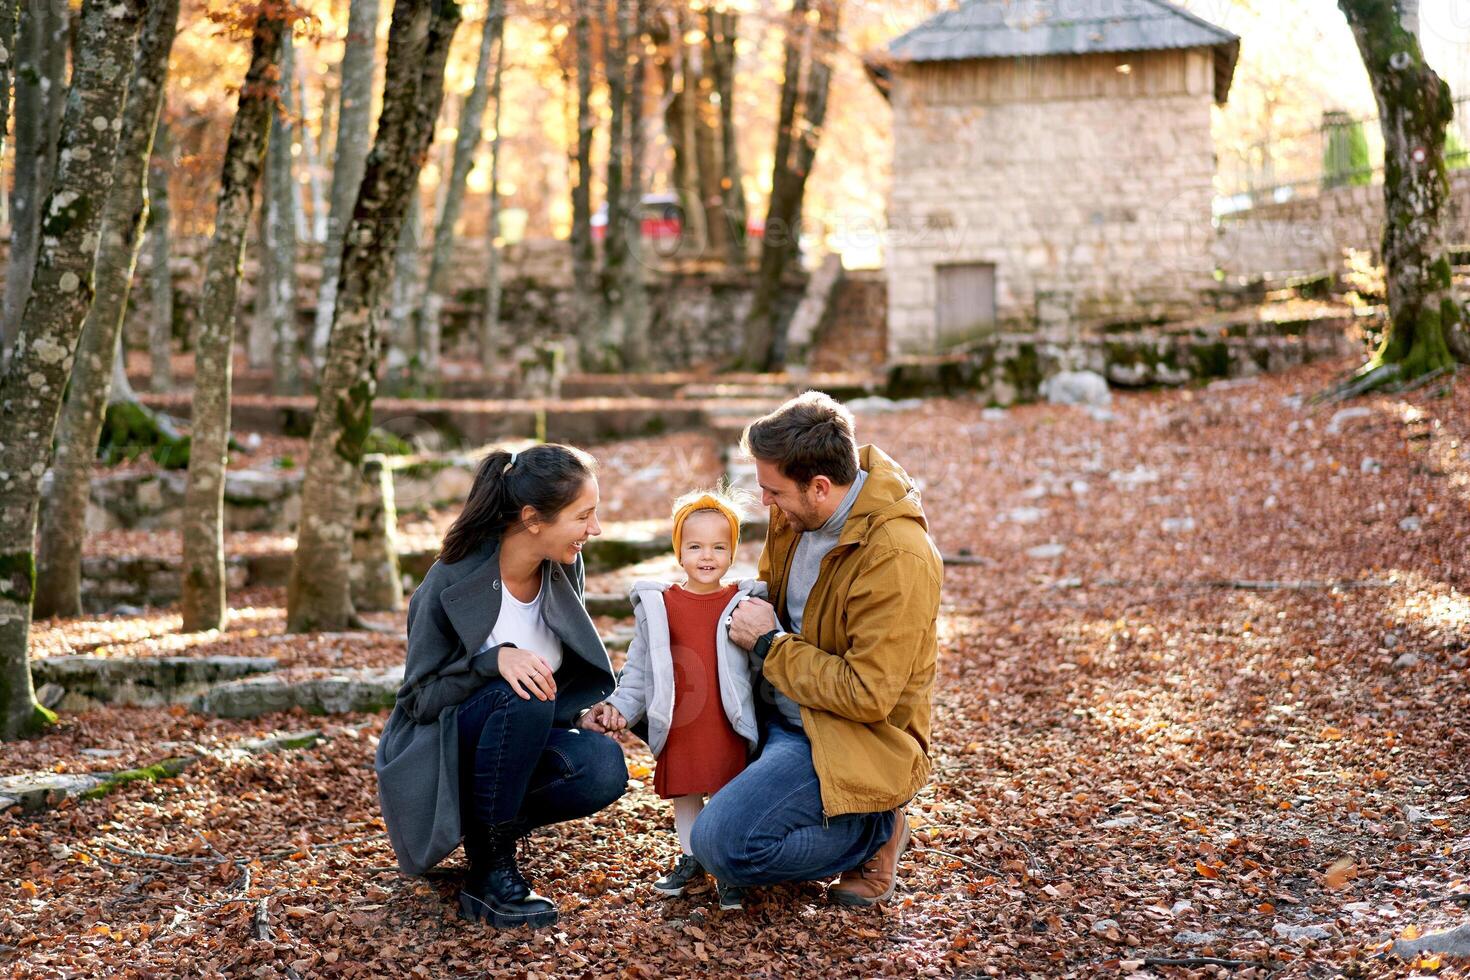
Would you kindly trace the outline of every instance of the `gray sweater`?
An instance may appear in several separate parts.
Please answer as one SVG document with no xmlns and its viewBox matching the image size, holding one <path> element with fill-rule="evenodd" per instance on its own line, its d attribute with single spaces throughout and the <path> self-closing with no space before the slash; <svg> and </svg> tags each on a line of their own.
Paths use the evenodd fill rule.
<svg viewBox="0 0 1470 980">
<path fill-rule="evenodd" d="M 867 472 L 859 470 L 856 478 L 835 511 L 820 528 L 800 534 L 787 580 L 785 596 L 785 631 L 801 634 L 805 606 L 818 579 L 823 559 L 837 544 L 844 526 L 867 478 Z M 779 710 L 784 720 L 798 729 L 803 728 L 799 705 L 763 680 L 762 695 Z"/>
</svg>

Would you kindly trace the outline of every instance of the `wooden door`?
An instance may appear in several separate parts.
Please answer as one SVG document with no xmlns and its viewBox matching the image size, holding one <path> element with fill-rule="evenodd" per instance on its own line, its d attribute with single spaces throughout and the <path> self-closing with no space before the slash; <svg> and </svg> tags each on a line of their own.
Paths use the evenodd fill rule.
<svg viewBox="0 0 1470 980">
<path fill-rule="evenodd" d="M 961 342 L 993 332 L 996 326 L 996 266 L 992 263 L 939 264 L 936 268 L 936 298 L 937 346 L 942 350 Z"/>
</svg>

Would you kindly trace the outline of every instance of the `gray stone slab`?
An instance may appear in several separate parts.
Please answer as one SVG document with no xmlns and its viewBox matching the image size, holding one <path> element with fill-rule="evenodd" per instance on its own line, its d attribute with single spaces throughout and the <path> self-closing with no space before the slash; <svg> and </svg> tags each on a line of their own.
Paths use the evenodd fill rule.
<svg viewBox="0 0 1470 980">
<path fill-rule="evenodd" d="M 81 710 L 97 704 L 148 705 L 186 703 L 212 685 L 275 670 L 279 662 L 273 658 L 221 656 L 144 658 L 67 655 L 33 659 L 32 675 L 38 685 L 54 685 L 65 691 L 58 701 L 61 710 Z"/>
<path fill-rule="evenodd" d="M 271 713 L 299 708 L 311 714 L 334 714 L 385 710 L 392 707 L 398 689 L 402 683 L 402 668 L 396 667 L 343 670 L 324 676 L 290 679 L 275 675 L 253 677 L 216 685 L 191 700 L 191 708 L 201 713 L 230 718 L 251 718 Z"/>
</svg>

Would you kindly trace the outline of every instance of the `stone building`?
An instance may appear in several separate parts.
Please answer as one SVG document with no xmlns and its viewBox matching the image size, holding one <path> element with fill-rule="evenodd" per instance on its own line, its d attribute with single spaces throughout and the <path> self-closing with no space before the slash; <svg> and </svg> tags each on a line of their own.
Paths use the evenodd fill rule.
<svg viewBox="0 0 1470 980">
<path fill-rule="evenodd" d="M 893 106 L 894 153 L 888 215 L 889 350 L 891 354 L 935 352 L 995 330 L 1050 328 L 1073 330 L 1114 322 L 1146 320 L 1183 312 L 1212 281 L 1212 181 L 1216 171 L 1210 107 L 1226 100 L 1238 53 L 1239 37 L 1162 0 L 969 0 L 891 41 L 886 52 L 868 60 L 869 74 Z"/>
</svg>

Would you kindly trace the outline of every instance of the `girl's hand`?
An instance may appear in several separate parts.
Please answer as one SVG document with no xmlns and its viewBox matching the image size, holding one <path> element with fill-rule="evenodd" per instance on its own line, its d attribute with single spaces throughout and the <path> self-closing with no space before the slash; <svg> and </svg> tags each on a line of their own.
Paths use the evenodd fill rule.
<svg viewBox="0 0 1470 980">
<path fill-rule="evenodd" d="M 604 703 L 600 705 L 601 711 L 600 722 L 608 732 L 624 731 L 627 727 L 627 722 L 623 715 L 610 704 Z"/>
<path fill-rule="evenodd" d="M 497 665 L 500 674 L 521 698 L 528 700 L 533 696 L 542 701 L 555 699 L 556 687 L 552 670 L 540 656 L 528 650 L 510 646 L 502 646 L 499 651 Z"/>
<path fill-rule="evenodd" d="M 578 717 L 574 727 L 580 728 L 597 733 L 605 733 L 606 730 L 601 721 L 601 712 L 602 704 L 597 704 L 583 711 Z"/>
</svg>

